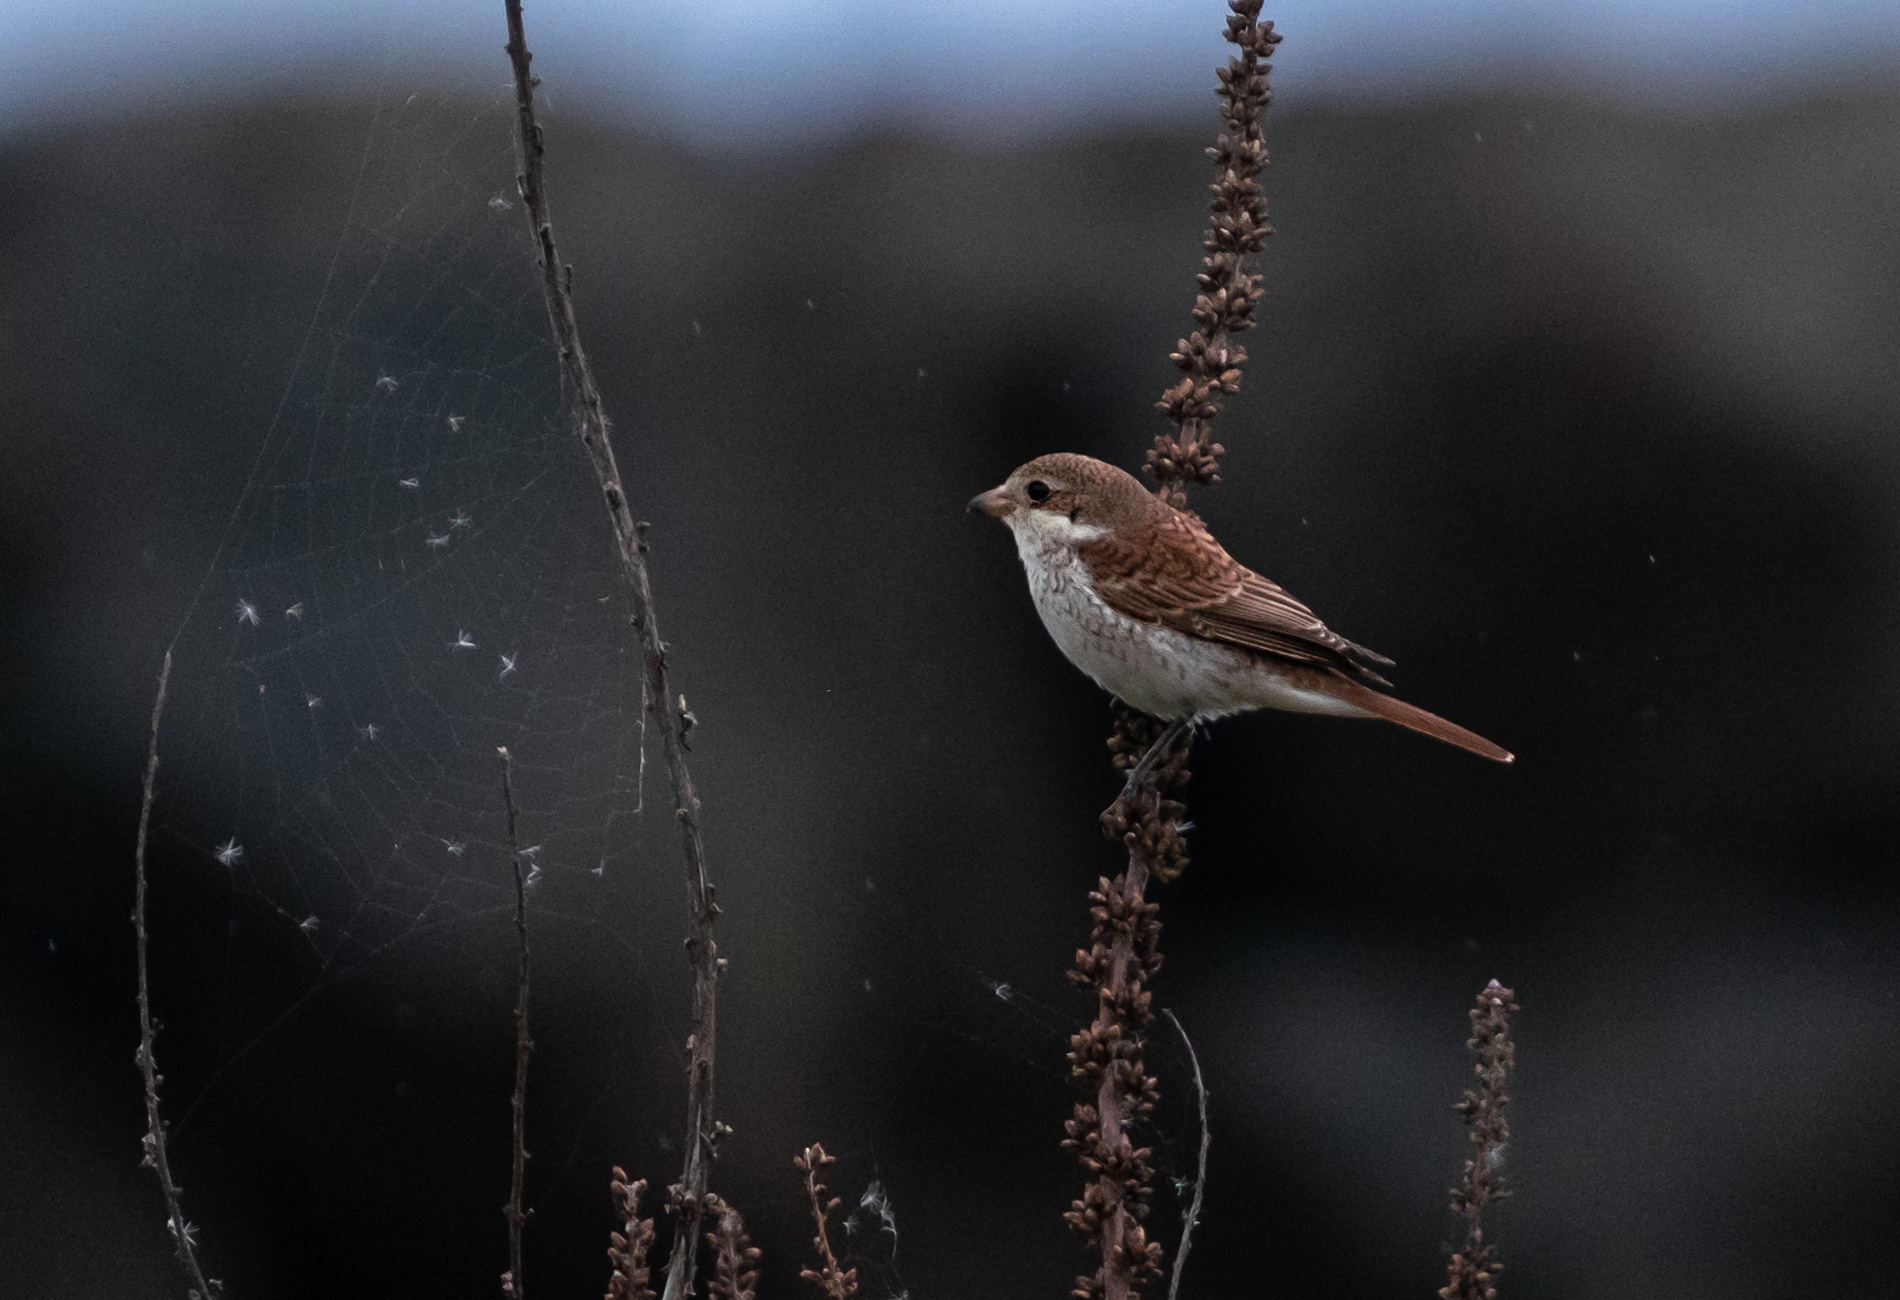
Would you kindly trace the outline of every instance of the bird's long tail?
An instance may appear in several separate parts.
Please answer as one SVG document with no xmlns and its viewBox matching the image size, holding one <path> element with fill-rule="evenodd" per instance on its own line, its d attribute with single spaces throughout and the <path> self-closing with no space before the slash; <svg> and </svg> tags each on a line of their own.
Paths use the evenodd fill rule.
<svg viewBox="0 0 1900 1300">
<path fill-rule="evenodd" d="M 1329 694 L 1363 711 L 1366 715 L 1386 720 L 1498 762 L 1509 763 L 1515 761 L 1512 753 L 1474 733 L 1435 715 L 1393 697 L 1381 694 L 1339 673 L 1330 685 Z"/>
</svg>

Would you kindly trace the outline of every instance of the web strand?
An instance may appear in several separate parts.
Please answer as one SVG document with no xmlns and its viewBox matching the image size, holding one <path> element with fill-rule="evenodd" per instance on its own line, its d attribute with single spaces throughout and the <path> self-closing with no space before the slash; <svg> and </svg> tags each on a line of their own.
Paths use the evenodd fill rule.
<svg viewBox="0 0 1900 1300">
<path fill-rule="evenodd" d="M 246 1066 L 254 1047 L 327 991 L 417 944 L 482 931 L 513 906 L 505 830 L 494 797 L 494 749 L 510 748 L 535 911 L 549 922 L 603 931 L 608 877 L 637 860 L 646 733 L 640 668 L 595 491 L 563 423 L 559 371 L 514 188 L 508 98 L 489 84 L 472 114 L 467 93 L 386 93 L 365 130 L 349 203 L 281 397 L 209 567 L 174 637 L 174 698 L 164 725 L 169 780 L 153 830 L 171 856 L 229 881 L 234 936 L 241 917 L 264 920 L 269 948 L 306 954 L 308 986 L 268 1007 L 246 990 L 254 981 L 227 938 L 228 1000 L 216 1017 L 233 1050 L 210 1075 L 214 1085 Z"/>
</svg>

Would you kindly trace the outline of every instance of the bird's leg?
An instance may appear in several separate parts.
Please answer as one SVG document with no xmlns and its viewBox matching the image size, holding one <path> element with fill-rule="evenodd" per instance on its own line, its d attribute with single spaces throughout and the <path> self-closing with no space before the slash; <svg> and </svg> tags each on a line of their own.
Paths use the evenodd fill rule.
<svg viewBox="0 0 1900 1300">
<path fill-rule="evenodd" d="M 1161 734 L 1130 771 L 1123 793 L 1132 797 L 1141 783 L 1148 779 L 1183 735 L 1192 729 L 1194 722 L 1192 716 L 1174 721 Z"/>
<path fill-rule="evenodd" d="M 1191 716 L 1171 722 L 1157 739 L 1130 770 L 1123 789 L 1116 800 L 1104 814 L 1104 818 L 1111 816 L 1117 808 L 1126 805 L 1132 807 L 1143 784 L 1150 780 L 1155 770 L 1165 759 L 1182 737 L 1192 729 L 1195 719 Z"/>
</svg>

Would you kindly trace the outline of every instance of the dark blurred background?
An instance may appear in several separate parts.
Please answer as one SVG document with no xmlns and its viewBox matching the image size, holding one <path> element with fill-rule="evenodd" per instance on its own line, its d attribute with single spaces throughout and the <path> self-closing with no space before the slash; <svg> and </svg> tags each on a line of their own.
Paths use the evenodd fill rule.
<svg viewBox="0 0 1900 1300">
<path fill-rule="evenodd" d="M 1507 1296 L 1887 1295 L 1900 1264 L 1900 1008 L 1896 559 L 1900 559 L 1900 94 L 1870 82 L 1673 110 L 1565 91 L 1487 91 L 1273 111 L 1265 297 L 1244 390 L 1220 418 L 1227 480 L 1194 501 L 1230 550 L 1399 663 L 1399 692 L 1516 750 L 1503 770 L 1395 729 L 1279 715 L 1224 721 L 1195 750 L 1193 867 L 1161 895 L 1168 961 L 1155 991 L 1193 1034 L 1214 1102 L 1209 1203 L 1183 1294 L 1430 1295 L 1444 1281 L 1469 999 L 1496 976 L 1523 1002 L 1502 1248 Z M 1212 118 L 1000 138 L 876 127 L 767 153 L 706 146 L 573 111 L 548 124 L 556 219 L 639 514 L 653 521 L 657 594 L 678 677 L 702 723 L 697 768 L 724 917 L 720 1112 L 734 1127 L 715 1185 L 749 1212 L 771 1295 L 797 1295 L 808 1231 L 790 1155 L 816 1138 L 844 1156 L 831 1181 L 851 1206 L 874 1179 L 892 1198 L 898 1249 L 859 1212 L 867 1296 L 1060 1296 L 1085 1257 L 1058 1218 L 1079 1183 L 1060 1139 L 1066 1025 L 1088 1009 L 1064 978 L 1093 880 L 1116 865 L 1093 820 L 1110 795 L 1104 698 L 1061 659 L 1036 622 L 1006 532 L 960 506 L 1030 455 L 1062 448 L 1138 464 L 1197 269 Z M 346 96 L 250 99 L 15 132 L 0 158 L 0 542 L 8 903 L 0 912 L 0 1229 L 21 1296 L 181 1295 L 152 1178 L 139 1168 L 129 864 L 153 680 L 280 398 L 348 210 L 373 106 Z M 190 1116 L 175 1154 L 211 1268 L 238 1296 L 491 1295 L 504 1265 L 512 942 L 501 924 L 326 983 Z M 550 1296 L 602 1286 L 610 1162 L 662 1184 L 676 1175 L 686 991 L 670 826 L 651 833 L 641 956 L 555 945 L 538 983 L 529 1287 Z M 228 1051 L 192 1055 L 238 980 L 284 1002 L 313 986 L 293 957 L 219 968 L 238 911 L 216 873 L 175 854 L 155 874 L 155 998 L 180 1031 L 167 1105 L 189 1108 Z M 1183 1055 L 1167 1043 L 1157 1138 L 1169 1173 L 1192 1161 Z"/>
</svg>

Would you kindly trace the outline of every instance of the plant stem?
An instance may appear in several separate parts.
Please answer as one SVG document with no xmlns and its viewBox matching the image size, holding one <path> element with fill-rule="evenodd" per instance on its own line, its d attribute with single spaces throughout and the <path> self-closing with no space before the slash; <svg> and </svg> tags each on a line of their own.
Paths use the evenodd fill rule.
<svg viewBox="0 0 1900 1300">
<path fill-rule="evenodd" d="M 1192 1235 L 1200 1217 L 1206 1185 L 1208 1157 L 1211 1144 L 1211 1134 L 1208 1117 L 1208 1096 L 1198 1058 L 1192 1043 L 1173 1011 L 1164 1008 L 1162 1013 L 1173 1026 L 1187 1048 L 1191 1062 L 1197 1098 L 1201 1131 L 1196 1179 L 1192 1199 L 1184 1220 L 1183 1230 L 1173 1266 L 1169 1290 L 1169 1300 L 1178 1300 L 1182 1275 L 1191 1244 Z"/>
<path fill-rule="evenodd" d="M 510 1200 L 504 1210 L 509 1226 L 509 1272 L 503 1289 L 510 1300 L 521 1300 L 525 1297 L 523 1266 L 523 1232 L 529 1213 L 523 1208 L 525 1169 L 528 1156 L 525 1146 L 525 1109 L 528 1067 L 533 1048 L 529 1025 L 530 955 L 526 910 L 526 886 L 517 836 L 517 811 L 512 792 L 512 755 L 505 746 L 498 749 L 503 765 L 502 785 L 507 818 L 507 837 L 512 861 L 516 900 L 515 921 L 519 953 L 515 1086 L 512 1102 L 512 1164 Z"/>
<path fill-rule="evenodd" d="M 132 918 L 137 940 L 137 999 L 141 1032 L 137 1060 L 142 1073 L 148 1125 L 143 1141 L 143 1164 L 156 1172 L 168 1216 L 167 1226 L 172 1235 L 178 1258 L 187 1275 L 193 1300 L 210 1300 L 215 1290 L 204 1274 L 197 1254 L 192 1227 L 182 1214 L 182 1192 L 172 1177 L 165 1127 L 160 1115 L 159 1087 L 163 1079 L 156 1066 L 154 1045 L 158 1027 L 150 1012 L 148 952 L 146 851 L 150 815 L 154 800 L 159 761 L 158 740 L 161 720 L 166 705 L 172 658 L 169 649 L 163 660 L 152 721 L 135 852 L 135 904 Z"/>
<path fill-rule="evenodd" d="M 684 1300 L 693 1290 L 709 1172 L 720 1128 L 713 1116 L 718 959 L 714 930 L 719 910 L 707 872 L 699 820 L 700 808 L 686 760 L 686 734 L 693 722 L 682 697 L 671 689 L 646 560 L 645 525 L 634 522 L 615 458 L 600 394 L 581 344 L 571 292 L 572 269 L 560 260 L 548 212 L 542 169 L 543 137 L 533 107 L 535 80 L 523 29 L 520 0 L 505 0 L 517 109 L 518 187 L 536 244 L 544 294 L 558 350 L 573 426 L 594 468 L 613 531 L 616 554 L 628 595 L 630 619 L 641 642 L 649 704 L 657 716 L 683 846 L 689 912 L 688 953 L 694 974 L 692 1029 L 687 1041 L 689 1080 L 684 1168 L 670 1198 L 681 1219 L 669 1265 L 663 1300 Z"/>
</svg>

